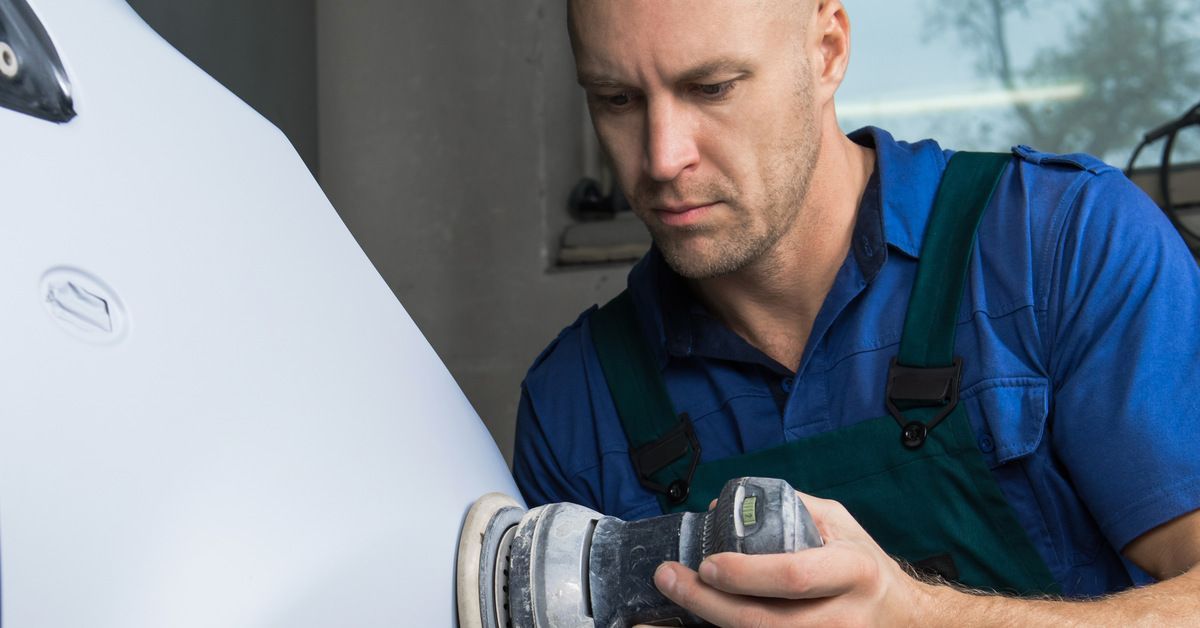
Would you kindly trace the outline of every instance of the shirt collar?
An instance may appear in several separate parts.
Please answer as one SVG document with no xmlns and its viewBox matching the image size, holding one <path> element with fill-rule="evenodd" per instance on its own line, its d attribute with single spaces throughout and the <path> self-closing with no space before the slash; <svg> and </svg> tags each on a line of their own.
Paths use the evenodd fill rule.
<svg viewBox="0 0 1200 628">
<path fill-rule="evenodd" d="M 929 217 L 941 178 L 950 154 L 931 139 L 913 143 L 896 141 L 887 131 L 874 127 L 864 127 L 848 135 L 850 140 L 876 151 L 876 170 L 879 176 L 883 236 L 887 244 L 913 258 L 918 258 Z"/>
<path fill-rule="evenodd" d="M 732 331 L 706 309 L 692 294 L 685 280 L 669 267 L 655 246 L 630 271 L 628 286 L 644 337 L 655 339 L 650 346 L 660 369 L 665 368 L 670 357 L 707 357 L 758 364 L 783 375 L 787 370 Z"/>
</svg>

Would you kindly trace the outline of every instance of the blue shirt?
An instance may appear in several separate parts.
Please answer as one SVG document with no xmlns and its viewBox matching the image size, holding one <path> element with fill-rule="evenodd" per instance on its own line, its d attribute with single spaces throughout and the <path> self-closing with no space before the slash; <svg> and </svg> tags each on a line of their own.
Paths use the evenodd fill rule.
<svg viewBox="0 0 1200 628">
<path fill-rule="evenodd" d="M 986 461 L 1033 543 L 1068 596 L 1087 596 L 1121 589 L 1149 579 L 1117 554 L 1121 548 L 1150 529 L 1200 507 L 1200 451 L 1200 272 L 1182 240 L 1159 209 L 1119 171 L 1087 155 L 1050 155 L 1019 145 L 981 223 L 958 319 L 955 351 L 964 361 L 961 396 Z M 867 128 L 850 135 L 855 142 L 875 148 L 877 167 L 859 209 L 851 248 L 817 317 L 797 373 L 792 373 L 752 346 L 707 312 L 653 250 L 630 271 L 628 285 L 676 408 L 693 418 L 705 462 L 767 448 L 886 414 L 884 396 L 888 363 L 896 355 L 928 217 L 949 153 L 931 141 L 899 143 L 883 130 Z M 628 445 L 589 336 L 589 310 L 559 336 L 533 364 L 524 383 L 517 427 L 514 474 L 527 502 L 573 501 L 628 520 L 661 513 L 656 497 L 638 484 L 628 453 Z"/>
</svg>

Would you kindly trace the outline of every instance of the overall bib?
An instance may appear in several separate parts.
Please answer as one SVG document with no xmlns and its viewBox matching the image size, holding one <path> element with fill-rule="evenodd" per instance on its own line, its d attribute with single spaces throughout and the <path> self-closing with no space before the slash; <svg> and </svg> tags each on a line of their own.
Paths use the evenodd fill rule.
<svg viewBox="0 0 1200 628">
<path fill-rule="evenodd" d="M 927 229 L 899 349 L 887 377 L 887 415 L 761 451 L 700 463 L 700 445 L 688 416 L 676 414 L 655 361 L 638 328 L 632 301 L 625 291 L 592 315 L 593 340 L 630 447 L 631 456 L 641 484 L 657 494 L 664 511 L 704 511 L 729 478 L 751 475 L 783 478 L 803 492 L 841 502 L 886 552 L 915 566 L 970 587 L 1027 595 L 1058 592 L 1058 586 L 1002 494 L 979 449 L 965 410 L 958 403 L 962 360 L 954 355 L 955 324 L 978 224 L 1011 155 L 959 152 L 953 156 L 942 178 Z"/>
</svg>

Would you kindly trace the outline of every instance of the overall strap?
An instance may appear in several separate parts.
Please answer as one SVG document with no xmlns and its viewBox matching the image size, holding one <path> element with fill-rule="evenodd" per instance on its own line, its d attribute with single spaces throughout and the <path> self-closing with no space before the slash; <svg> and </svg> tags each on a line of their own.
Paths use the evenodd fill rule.
<svg viewBox="0 0 1200 628">
<path fill-rule="evenodd" d="M 623 292 L 592 314 L 590 321 L 592 339 L 622 426 L 629 441 L 631 457 L 640 482 L 648 489 L 658 494 L 664 510 L 687 500 L 690 484 L 700 457 L 700 446 L 690 419 L 686 414 L 676 415 L 656 360 L 641 332 L 632 299 L 627 290 Z"/>
<path fill-rule="evenodd" d="M 1012 160 L 1011 154 L 958 152 L 950 160 L 943 175 L 926 230 L 916 277 L 910 299 L 897 358 L 893 359 L 888 378 L 886 401 L 889 412 L 902 427 L 902 441 L 909 449 L 923 446 L 928 432 L 946 417 L 957 405 L 962 363 L 954 354 L 956 319 L 959 311 L 969 263 L 981 218 L 1006 167 Z M 916 408 L 931 408 L 932 418 L 927 422 L 907 418 L 904 411 Z"/>
</svg>

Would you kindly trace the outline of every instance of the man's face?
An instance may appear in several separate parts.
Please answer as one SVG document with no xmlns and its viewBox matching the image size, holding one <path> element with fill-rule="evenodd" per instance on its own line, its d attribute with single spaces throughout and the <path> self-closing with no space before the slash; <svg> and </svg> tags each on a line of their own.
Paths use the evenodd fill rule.
<svg viewBox="0 0 1200 628">
<path fill-rule="evenodd" d="M 811 0 L 571 0 L 571 24 L 578 76 L 586 92 L 596 132 L 638 217 L 645 222 L 668 263 L 682 276 L 699 279 L 728 274 L 765 257 L 793 224 L 807 194 L 819 147 L 818 108 L 814 98 L 814 79 L 805 41 Z"/>
</svg>

